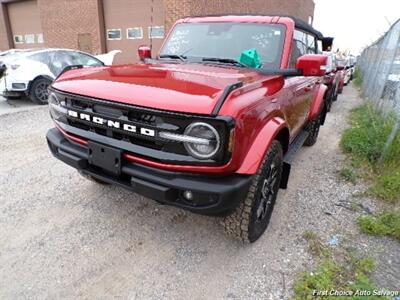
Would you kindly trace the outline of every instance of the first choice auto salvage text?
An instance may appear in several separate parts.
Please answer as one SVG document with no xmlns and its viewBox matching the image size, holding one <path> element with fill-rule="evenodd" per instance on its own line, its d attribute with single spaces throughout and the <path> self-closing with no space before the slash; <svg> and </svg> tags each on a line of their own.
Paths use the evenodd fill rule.
<svg viewBox="0 0 400 300">
<path fill-rule="evenodd" d="M 393 291 L 381 289 L 377 290 L 314 290 L 313 292 L 313 296 L 366 296 L 384 296 L 395 297 L 400 295 L 400 291 Z"/>
</svg>

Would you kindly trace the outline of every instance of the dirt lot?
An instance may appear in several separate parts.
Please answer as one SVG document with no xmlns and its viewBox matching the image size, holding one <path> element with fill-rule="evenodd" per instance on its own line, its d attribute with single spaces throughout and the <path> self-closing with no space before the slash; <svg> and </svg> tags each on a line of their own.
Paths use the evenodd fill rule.
<svg viewBox="0 0 400 300">
<path fill-rule="evenodd" d="M 82 179 L 75 170 L 51 157 L 45 141 L 46 130 L 52 126 L 46 106 L 25 111 L 2 114 L 0 120 L 0 299 L 82 298 L 89 299 L 129 298 L 134 299 L 255 299 L 288 299 L 292 297 L 291 286 L 297 273 L 313 266 L 313 260 L 306 252 L 306 242 L 300 237 L 305 230 L 316 231 L 326 243 L 332 235 L 337 235 L 340 241 L 354 241 L 354 247 L 375 257 L 379 265 L 375 277 L 380 286 L 392 289 L 398 288 L 400 263 L 398 242 L 388 239 L 376 239 L 358 234 L 355 219 L 357 214 L 337 204 L 358 201 L 372 211 L 378 209 L 375 201 L 353 196 L 364 187 L 346 183 L 338 179 L 337 172 L 343 162 L 338 146 L 341 131 L 345 126 L 345 118 L 350 109 L 361 102 L 352 87 L 347 87 L 334 106 L 320 134 L 320 139 L 314 147 L 301 149 L 294 166 L 289 189 L 280 192 L 271 225 L 266 233 L 257 243 L 245 246 L 224 236 L 218 219 L 196 215 L 173 208 L 164 206 L 116 187 L 103 187 Z"/>
</svg>

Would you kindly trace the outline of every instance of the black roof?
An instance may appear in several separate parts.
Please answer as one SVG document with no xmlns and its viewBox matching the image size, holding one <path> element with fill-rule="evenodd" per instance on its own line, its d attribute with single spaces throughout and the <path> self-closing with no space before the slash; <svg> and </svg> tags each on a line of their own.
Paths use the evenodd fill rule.
<svg viewBox="0 0 400 300">
<path fill-rule="evenodd" d="M 287 17 L 293 19 L 295 23 L 295 27 L 302 30 L 312 33 L 317 36 L 318 39 L 322 39 L 324 38 L 323 34 L 315 29 L 309 24 L 301 19 L 295 17 L 289 16 L 280 16 L 283 17 Z"/>
<path fill-rule="evenodd" d="M 232 16 L 254 16 L 275 17 L 286 17 L 292 19 L 295 23 L 295 27 L 298 29 L 314 34 L 318 39 L 322 39 L 324 38 L 323 34 L 315 29 L 310 25 L 306 22 L 299 18 L 293 16 L 287 15 L 276 15 L 250 14 L 234 14 L 228 13 L 226 14 L 217 14 L 205 15 L 187 16 L 187 18 L 206 17 L 211 17 Z"/>
</svg>

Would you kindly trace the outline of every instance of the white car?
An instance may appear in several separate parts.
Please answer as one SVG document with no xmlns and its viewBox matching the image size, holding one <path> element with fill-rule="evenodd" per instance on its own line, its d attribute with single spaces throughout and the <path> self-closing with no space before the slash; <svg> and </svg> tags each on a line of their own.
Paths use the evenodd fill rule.
<svg viewBox="0 0 400 300">
<path fill-rule="evenodd" d="M 112 64 L 115 55 L 121 51 L 112 51 L 106 54 L 100 55 L 99 58 L 86 53 L 74 50 L 64 49 L 39 49 L 22 51 L 18 50 L 13 50 L 0 53 L 0 95 L 9 98 L 28 96 L 34 103 L 41 104 L 46 104 L 48 96 L 47 88 L 52 82 L 66 67 L 71 66 L 80 65 L 86 67 L 94 67 L 108 65 Z"/>
</svg>

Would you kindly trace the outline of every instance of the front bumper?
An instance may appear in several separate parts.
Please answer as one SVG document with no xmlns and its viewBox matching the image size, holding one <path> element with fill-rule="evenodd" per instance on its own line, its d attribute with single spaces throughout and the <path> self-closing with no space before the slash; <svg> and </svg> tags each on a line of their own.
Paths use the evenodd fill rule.
<svg viewBox="0 0 400 300">
<path fill-rule="evenodd" d="M 0 78 L 0 95 L 8 97 L 12 97 L 21 96 L 26 95 L 29 84 L 29 82 L 25 81 L 20 81 L 12 80 L 14 79 L 9 76 L 5 75 L 4 76 Z"/>
<path fill-rule="evenodd" d="M 69 141 L 58 129 L 54 128 L 48 131 L 47 136 L 48 145 L 53 155 L 65 163 L 79 170 L 84 174 L 89 175 L 106 182 L 124 187 L 144 196 L 163 203 L 183 208 L 197 213 L 209 215 L 221 214 L 233 210 L 247 194 L 251 181 L 251 176 L 241 175 L 232 175 L 223 177 L 219 177 L 186 173 L 180 173 L 156 169 L 134 163 L 123 161 L 121 165 L 121 175 L 112 174 L 100 168 L 89 163 L 89 152 L 88 148 Z M 184 199 L 184 191 L 191 191 L 193 196 L 191 200 Z"/>
</svg>

